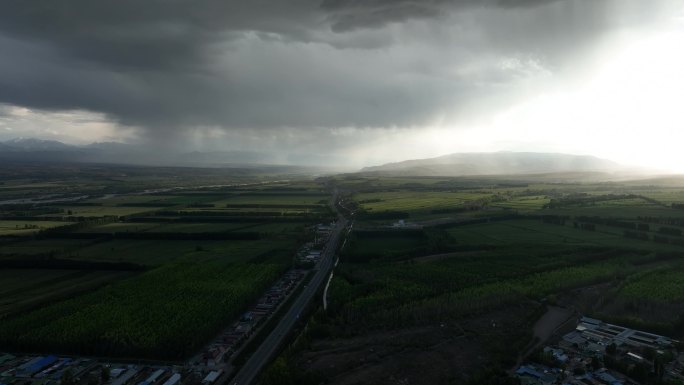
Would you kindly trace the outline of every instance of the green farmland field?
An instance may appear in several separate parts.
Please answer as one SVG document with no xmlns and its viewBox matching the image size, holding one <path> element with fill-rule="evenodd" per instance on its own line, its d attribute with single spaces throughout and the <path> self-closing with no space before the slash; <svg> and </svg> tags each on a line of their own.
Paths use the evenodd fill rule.
<svg viewBox="0 0 684 385">
<path fill-rule="evenodd" d="M 507 201 L 501 202 L 495 202 L 490 205 L 493 207 L 497 207 L 523 211 L 537 211 L 542 209 L 544 205 L 548 204 L 551 200 L 545 196 L 521 196 L 519 197 L 515 197 Z"/>
<path fill-rule="evenodd" d="M 490 194 L 463 192 L 429 192 L 399 191 L 397 192 L 363 193 L 354 195 L 354 200 L 358 203 L 362 209 L 375 212 L 384 211 L 428 211 L 436 209 L 442 209 L 462 207 L 464 203 L 490 197 Z"/>
</svg>

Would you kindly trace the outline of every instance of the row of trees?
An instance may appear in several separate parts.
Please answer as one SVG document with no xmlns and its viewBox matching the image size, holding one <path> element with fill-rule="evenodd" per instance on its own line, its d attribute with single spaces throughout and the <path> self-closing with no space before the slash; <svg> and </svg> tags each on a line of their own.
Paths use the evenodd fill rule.
<svg viewBox="0 0 684 385">
<path fill-rule="evenodd" d="M 666 225 L 680 226 L 684 226 L 684 218 L 678 217 L 659 217 L 645 216 L 636 217 L 639 221 L 657 224 Z"/>
<path fill-rule="evenodd" d="M 39 269 L 62 270 L 77 270 L 100 271 L 136 271 L 147 270 L 146 266 L 139 264 L 127 262 L 110 262 L 66 259 L 60 259 L 49 256 L 46 258 L 39 256 L 13 259 L 7 258 L 0 259 L 0 269 Z"/>
<path fill-rule="evenodd" d="M 272 204 L 254 203 L 232 204 L 229 203 L 224 206 L 227 208 L 283 208 L 306 209 L 324 209 L 326 205 L 320 204 L 288 204 L 276 203 Z"/>
<path fill-rule="evenodd" d="M 680 238 L 671 238 L 655 234 L 651 237 L 649 233 L 634 231 L 629 231 L 625 230 L 623 234 L 625 238 L 636 239 L 641 240 L 648 241 L 652 240 L 654 242 L 664 244 L 668 244 L 680 246 L 684 246 L 684 239 Z"/>
<path fill-rule="evenodd" d="M 110 240 L 117 239 L 142 240 L 257 240 L 261 238 L 260 232 L 236 231 L 226 231 L 224 232 L 114 232 L 110 233 L 92 232 L 76 232 L 72 233 L 52 232 L 47 232 L 39 235 L 39 238 L 64 239 L 81 239 L 85 240 L 104 239 Z"/>
<path fill-rule="evenodd" d="M 543 207 L 548 208 L 557 208 L 571 206 L 580 206 L 593 205 L 597 203 L 602 202 L 617 200 L 641 198 L 637 195 L 631 194 L 615 194 L 595 195 L 591 195 L 584 193 L 574 194 L 559 198 L 553 198 L 548 204 Z"/>
<path fill-rule="evenodd" d="M 159 216 L 169 216 L 176 217 L 174 216 L 187 217 L 241 217 L 245 216 L 250 217 L 277 217 L 281 216 L 292 217 L 311 216 L 322 215 L 319 213 L 288 211 L 185 211 L 163 210 L 161 211 L 157 211 L 152 215 Z M 145 213 L 145 215 L 149 215 L 149 213 Z"/>
</svg>

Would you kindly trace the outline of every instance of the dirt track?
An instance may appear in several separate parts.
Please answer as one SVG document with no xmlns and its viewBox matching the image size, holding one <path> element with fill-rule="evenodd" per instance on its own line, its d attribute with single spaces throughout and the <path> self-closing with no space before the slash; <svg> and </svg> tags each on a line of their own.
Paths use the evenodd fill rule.
<svg viewBox="0 0 684 385">
<path fill-rule="evenodd" d="M 530 346 L 522 352 L 515 367 L 516 368 L 533 352 L 545 343 L 553 334 L 556 330 L 575 316 L 574 312 L 572 310 L 549 305 L 547 312 L 537 321 L 533 327 L 533 331 L 534 339 Z"/>
</svg>

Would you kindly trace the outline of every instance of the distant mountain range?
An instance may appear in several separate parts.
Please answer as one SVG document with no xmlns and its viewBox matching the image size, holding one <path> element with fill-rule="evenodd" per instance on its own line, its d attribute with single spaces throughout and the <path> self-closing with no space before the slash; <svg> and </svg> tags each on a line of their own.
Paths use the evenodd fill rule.
<svg viewBox="0 0 684 385">
<path fill-rule="evenodd" d="M 316 154 L 292 154 L 288 157 L 268 152 L 242 151 L 185 152 L 181 153 L 154 149 L 149 146 L 111 142 L 94 143 L 82 146 L 69 145 L 58 141 L 32 138 L 17 138 L 0 143 L 0 161 L 29 162 L 105 163 L 114 164 L 165 166 L 228 167 L 251 167 L 289 164 L 334 163 L 335 159 L 316 158 Z M 410 160 L 364 168 L 359 172 L 384 175 L 427 176 L 466 176 L 583 173 L 614 173 L 627 171 L 623 166 L 611 161 L 591 156 L 573 155 L 554 153 L 515 152 L 496 152 L 492 153 L 457 153 L 434 158 Z"/>
<path fill-rule="evenodd" d="M 360 172 L 390 175 L 423 176 L 464 176 L 487 175 L 510 175 L 585 172 L 594 172 L 607 173 L 625 171 L 624 167 L 612 161 L 590 156 L 562 154 L 557 153 L 513 152 L 495 152 L 493 153 L 457 153 L 434 158 L 411 160 L 364 168 Z"/>
<path fill-rule="evenodd" d="M 271 154 L 258 152 L 242 151 L 190 152 L 180 153 L 153 149 L 148 146 L 111 142 L 94 143 L 82 146 L 69 145 L 58 141 L 32 138 L 17 138 L 0 143 L 0 161 L 33 162 L 105 163 L 164 166 L 224 166 L 275 165 L 285 163 Z"/>
<path fill-rule="evenodd" d="M 4 147 L 0 147 L 9 151 L 61 151 L 75 149 L 76 147 L 68 145 L 58 141 L 50 140 L 44 140 L 33 138 L 15 138 L 0 144 Z"/>
</svg>

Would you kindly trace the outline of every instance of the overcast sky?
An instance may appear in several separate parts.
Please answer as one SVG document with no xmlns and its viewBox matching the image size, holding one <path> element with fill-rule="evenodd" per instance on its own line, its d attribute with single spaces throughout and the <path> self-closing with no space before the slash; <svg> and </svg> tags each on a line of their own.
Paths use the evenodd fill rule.
<svg viewBox="0 0 684 385">
<path fill-rule="evenodd" d="M 684 97 L 684 6 L 681 0 L 152 0 L 93 1 L 89 0 L 8 0 L 0 10 L 0 140 L 18 137 L 37 137 L 79 144 L 97 141 L 143 142 L 158 151 L 189 150 L 248 150 L 276 152 L 291 161 L 343 163 L 358 166 L 465 151 L 524 150 L 591 154 L 631 164 L 684 171 L 684 121 L 681 104 Z"/>
</svg>

